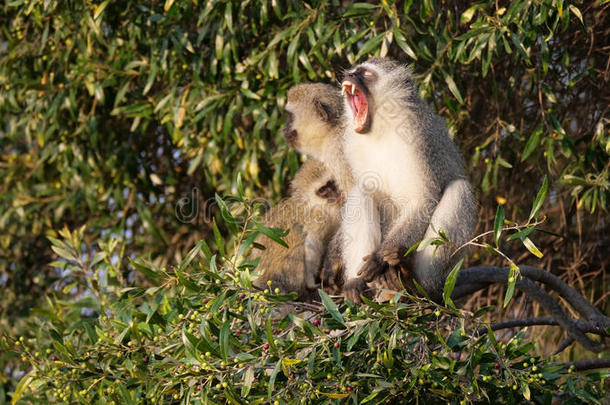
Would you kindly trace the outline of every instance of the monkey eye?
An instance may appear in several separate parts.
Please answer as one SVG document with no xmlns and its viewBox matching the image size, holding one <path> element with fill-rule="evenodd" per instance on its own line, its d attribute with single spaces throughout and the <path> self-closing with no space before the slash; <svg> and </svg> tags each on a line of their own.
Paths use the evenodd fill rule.
<svg viewBox="0 0 610 405">
<path fill-rule="evenodd" d="M 366 79 L 368 80 L 372 80 L 375 79 L 376 75 L 374 72 L 367 70 L 363 70 L 362 72 L 362 76 Z"/>
</svg>

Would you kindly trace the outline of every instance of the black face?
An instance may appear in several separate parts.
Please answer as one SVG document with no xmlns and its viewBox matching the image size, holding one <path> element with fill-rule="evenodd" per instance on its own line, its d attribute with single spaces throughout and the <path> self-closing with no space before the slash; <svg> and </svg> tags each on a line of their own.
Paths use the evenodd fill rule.
<svg viewBox="0 0 610 405">
<path fill-rule="evenodd" d="M 283 135 L 286 141 L 289 146 L 294 147 L 298 138 L 298 134 L 296 130 L 293 126 L 294 117 L 292 113 L 287 111 L 286 113 L 287 115 L 286 123 L 283 130 Z"/>
<path fill-rule="evenodd" d="M 317 196 L 326 200 L 331 203 L 341 203 L 342 199 L 342 195 L 337 186 L 334 180 L 330 180 L 314 192 Z"/>
</svg>

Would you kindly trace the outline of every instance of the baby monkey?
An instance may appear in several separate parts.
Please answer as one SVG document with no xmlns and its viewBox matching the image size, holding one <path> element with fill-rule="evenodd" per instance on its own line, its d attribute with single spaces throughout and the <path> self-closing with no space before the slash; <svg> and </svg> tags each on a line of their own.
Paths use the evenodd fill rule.
<svg viewBox="0 0 610 405">
<path fill-rule="evenodd" d="M 284 293 L 297 292 L 299 300 L 308 301 L 315 297 L 315 290 L 318 286 L 316 282 L 325 248 L 329 241 L 340 225 L 340 211 L 343 198 L 333 178 L 321 162 L 312 159 L 305 162 L 297 172 L 290 186 L 290 197 L 269 210 L 263 217 L 263 223 L 266 227 L 286 229 L 288 233 L 284 240 L 289 247 L 283 246 L 262 235 L 257 238 L 257 242 L 266 246 L 266 250 L 256 251 L 253 257 L 261 257 L 258 266 L 262 274 L 253 283 L 256 288 L 265 289 L 269 280 Z"/>
<path fill-rule="evenodd" d="M 291 184 L 290 197 L 269 211 L 264 218 L 265 226 L 290 230 L 285 240 L 290 248 L 284 247 L 276 243 L 267 243 L 267 249 L 259 253 L 260 258 L 259 267 L 263 272 L 254 284 L 259 288 L 265 288 L 270 279 L 281 291 L 297 291 L 301 300 L 310 299 L 317 285 L 316 280 L 320 275 L 320 268 L 330 240 L 338 229 L 341 221 L 341 206 L 344 200 L 344 190 L 352 185 L 347 173 L 347 164 L 340 152 L 340 120 L 343 114 L 343 101 L 339 89 L 329 85 L 317 83 L 295 85 L 288 91 L 286 108 L 287 120 L 284 130 L 284 137 L 288 145 L 313 158 L 305 162 L 299 170 Z M 325 279 L 336 278 L 327 275 Z M 337 273 L 342 270 L 336 266 Z"/>
<path fill-rule="evenodd" d="M 324 163 L 339 186 L 339 190 L 344 196 L 353 186 L 352 172 L 343 153 L 343 135 L 344 129 L 341 122 L 344 112 L 344 103 L 340 90 L 336 87 L 328 84 L 316 83 L 307 83 L 294 86 L 288 91 L 286 109 L 288 118 L 284 131 L 284 135 L 288 144 L 302 153 L 310 156 Z M 337 232 L 333 236 L 325 252 L 320 276 L 323 288 L 328 292 L 339 294 L 344 280 L 344 269 L 341 250 L 341 235 Z"/>
</svg>

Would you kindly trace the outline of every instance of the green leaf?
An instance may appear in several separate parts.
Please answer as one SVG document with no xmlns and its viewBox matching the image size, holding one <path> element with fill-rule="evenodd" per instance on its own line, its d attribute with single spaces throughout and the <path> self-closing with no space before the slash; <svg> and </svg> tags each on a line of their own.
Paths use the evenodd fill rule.
<svg viewBox="0 0 610 405">
<path fill-rule="evenodd" d="M 15 390 L 11 403 L 13 405 L 17 403 L 22 396 L 25 391 L 29 386 L 33 380 L 37 372 L 36 369 L 32 369 L 31 371 L 22 377 Z"/>
<path fill-rule="evenodd" d="M 254 381 L 254 369 L 251 365 L 250 368 L 249 366 L 244 374 L 243 383 L 241 391 L 241 394 L 242 398 L 246 398 L 248 395 L 252 387 L 252 385 Z"/>
<path fill-rule="evenodd" d="M 228 318 L 223 324 L 219 336 L 219 344 L 220 352 L 222 359 L 226 362 L 228 361 L 229 349 L 229 342 L 230 328 L 231 322 Z"/>
<path fill-rule="evenodd" d="M 361 49 L 359 51 L 355 59 L 359 61 L 362 56 L 367 56 L 367 57 L 371 54 L 373 50 L 378 48 L 384 38 L 385 34 L 380 34 L 365 42 Z"/>
<path fill-rule="evenodd" d="M 464 260 L 462 257 L 456 264 L 448 275 L 444 285 L 443 294 L 444 303 L 453 309 L 458 310 L 451 298 L 457 279 L 460 270 Z"/>
<path fill-rule="evenodd" d="M 268 392 L 268 396 L 269 400 L 272 396 L 272 394 L 274 389 L 275 381 L 279 372 L 280 368 L 281 368 L 282 360 L 278 360 L 273 371 L 272 371 L 271 375 L 269 379 L 269 384 L 267 394 Z"/>
<path fill-rule="evenodd" d="M 372 4 L 366 3 L 354 3 L 347 8 L 342 17 L 350 17 L 368 15 L 372 14 L 372 10 L 379 7 L 379 5 Z"/>
<path fill-rule="evenodd" d="M 533 218 L 537 218 L 540 210 L 546 197 L 548 189 L 548 180 L 545 174 L 545 176 L 542 185 L 535 199 L 529 216 L 528 221 Z"/>
<path fill-rule="evenodd" d="M 525 237 L 522 241 L 524 245 L 530 252 L 536 256 L 536 257 L 541 258 L 543 257 L 543 254 L 534 244 L 528 237 Z"/>
<path fill-rule="evenodd" d="M 262 225 L 256 222 L 254 224 L 254 230 L 258 231 L 262 233 L 271 239 L 275 242 L 287 248 L 289 248 L 285 241 L 281 239 L 283 237 L 287 235 L 289 231 L 278 228 L 269 228 Z"/>
<path fill-rule="evenodd" d="M 318 292 L 321 298 L 323 305 L 334 319 L 341 324 L 345 326 L 345 322 L 336 305 L 334 301 L 322 290 L 318 288 Z"/>
<path fill-rule="evenodd" d="M 584 22 L 583 17 L 580 10 L 575 6 L 571 4 L 568 7 L 571 12 L 575 14 L 578 19 L 580 20 L 581 24 L 585 25 L 584 24 Z"/>
<path fill-rule="evenodd" d="M 398 45 L 408 56 L 414 60 L 418 59 L 416 54 L 413 50 L 408 44 L 405 37 L 401 31 L 398 27 L 395 27 L 393 32 L 395 40 Z"/>
<path fill-rule="evenodd" d="M 505 215 L 504 209 L 502 205 L 498 205 L 497 210 L 494 222 L 494 242 L 496 247 L 499 247 L 499 241 L 503 228 L 504 223 Z"/>
<path fill-rule="evenodd" d="M 213 219 L 212 227 L 214 236 L 215 243 L 218 250 L 221 255 L 225 255 L 225 250 L 224 239 L 216 223 L 215 219 Z"/>
<path fill-rule="evenodd" d="M 225 223 L 231 232 L 232 234 L 236 234 L 238 231 L 237 225 L 237 221 L 231 213 L 227 205 L 223 199 L 215 192 L 215 200 L 217 204 L 220 209 L 221 215 Z"/>
<path fill-rule="evenodd" d="M 525 228 L 511 235 L 507 238 L 507 241 L 511 241 L 516 239 L 520 239 L 522 240 L 524 239 L 536 229 L 533 225 L 529 227 Z"/>
<path fill-rule="evenodd" d="M 539 127 L 533 131 L 528 140 L 525 146 L 521 156 L 521 162 L 525 161 L 538 146 L 540 142 L 542 131 Z"/>
<path fill-rule="evenodd" d="M 405 256 L 406 256 L 415 250 L 420 251 L 418 250 L 417 250 L 421 242 L 421 241 L 416 243 L 409 248 L 404 255 Z"/>
<path fill-rule="evenodd" d="M 200 241 L 191 249 L 187 255 L 181 262 L 179 266 L 178 271 L 183 272 L 198 254 L 202 252 L 202 247 L 205 242 L 201 241 Z"/>
<path fill-rule="evenodd" d="M 476 11 L 480 6 L 479 5 L 475 5 L 465 10 L 462 14 L 460 18 L 460 23 L 463 24 L 470 22 Z"/>
<path fill-rule="evenodd" d="M 449 75 L 445 75 L 445 81 L 450 91 L 458 101 L 460 104 L 464 104 L 464 101 L 456 84 L 453 78 Z"/>
<path fill-rule="evenodd" d="M 507 280 L 508 284 L 507 283 L 507 288 L 504 299 L 503 308 L 506 308 L 513 297 L 516 283 L 519 272 L 518 267 L 511 263 L 510 266 L 509 279 Z"/>
<path fill-rule="evenodd" d="M 109 2 L 109 0 L 106 0 L 100 4 L 95 6 L 94 9 L 95 11 L 93 15 L 93 19 L 96 20 L 99 18 L 99 17 L 103 12 L 107 6 Z"/>
</svg>

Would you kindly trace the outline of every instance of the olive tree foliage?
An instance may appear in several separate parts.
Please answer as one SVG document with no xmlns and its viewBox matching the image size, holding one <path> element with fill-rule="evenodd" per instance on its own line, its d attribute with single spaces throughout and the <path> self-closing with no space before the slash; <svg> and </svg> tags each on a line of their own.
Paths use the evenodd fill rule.
<svg viewBox="0 0 610 405">
<path fill-rule="evenodd" d="M 533 196 L 546 175 L 549 180 L 549 199 L 541 211 L 548 219 L 531 237 L 544 255 L 535 265 L 565 270 L 581 289 L 591 288 L 591 297 L 599 297 L 608 281 L 606 276 L 608 231 L 605 217 L 609 190 L 609 79 L 607 42 L 609 21 L 608 4 L 557 0 L 515 1 L 384 1 L 377 3 L 242 1 L 150 1 L 96 2 L 29 0 L 8 0 L 0 6 L 0 283 L 2 294 L 0 325 L 21 334 L 19 323 L 48 294 L 86 295 L 87 287 L 52 259 L 67 256 L 57 241 L 59 228 L 84 229 L 81 243 L 73 258 L 91 269 L 102 260 L 121 260 L 109 267 L 113 280 L 125 287 L 134 281 L 132 258 L 145 257 L 159 267 L 180 261 L 197 240 L 227 231 L 214 225 L 214 194 L 236 195 L 240 181 L 246 196 L 278 199 L 298 165 L 298 156 L 283 143 L 280 133 L 286 90 L 301 81 L 336 81 L 340 70 L 374 55 L 391 56 L 411 65 L 422 94 L 445 119 L 468 164 L 470 178 L 478 191 L 481 208 L 480 231 L 491 229 L 497 204 L 505 204 L 508 219 L 525 219 Z M 517 260 L 522 247 L 503 241 L 503 248 Z M 501 258 L 475 255 L 471 262 L 500 263 Z M 114 251 L 117 243 L 121 254 L 105 258 L 104 252 Z"/>
</svg>

